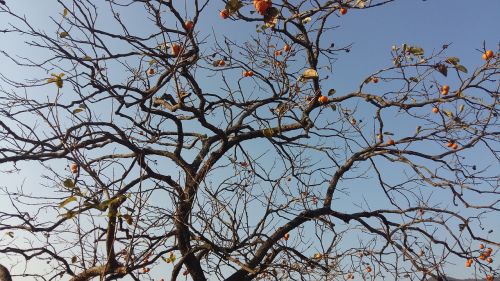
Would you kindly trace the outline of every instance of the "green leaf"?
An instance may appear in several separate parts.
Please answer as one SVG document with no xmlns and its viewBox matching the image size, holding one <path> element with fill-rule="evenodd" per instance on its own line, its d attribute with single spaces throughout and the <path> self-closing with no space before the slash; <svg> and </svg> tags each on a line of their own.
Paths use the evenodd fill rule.
<svg viewBox="0 0 500 281">
<path fill-rule="evenodd" d="M 72 202 L 77 201 L 77 197 L 76 196 L 72 196 L 68 198 L 63 201 L 59 204 L 59 208 L 63 208 L 64 207 L 68 204 Z"/>
<path fill-rule="evenodd" d="M 85 110 L 82 108 L 77 108 L 73 110 L 72 113 L 75 114 L 79 113 Z"/>
<path fill-rule="evenodd" d="M 336 92 L 336 90 L 334 89 L 330 89 L 328 92 L 328 96 L 331 96 L 335 94 Z"/>
<path fill-rule="evenodd" d="M 85 109 L 88 107 L 86 105 L 82 103 L 83 104 L 79 104 L 79 108 Z"/>
<path fill-rule="evenodd" d="M 462 65 L 457 65 L 455 66 L 457 70 L 462 72 L 464 73 L 468 73 L 468 70 Z"/>
<path fill-rule="evenodd" d="M 420 56 L 424 55 L 424 50 L 421 48 L 416 46 L 412 46 L 410 47 L 409 47 L 408 51 L 409 53 L 414 55 L 416 56 Z"/>
<path fill-rule="evenodd" d="M 64 180 L 63 183 L 64 187 L 70 188 L 74 188 L 75 187 L 75 183 L 72 181 L 74 180 L 68 179 Z"/>
<path fill-rule="evenodd" d="M 443 111 L 448 117 L 452 118 L 453 117 L 453 113 L 452 112 L 447 110 L 443 110 Z"/>
<path fill-rule="evenodd" d="M 453 65 L 457 65 L 460 61 L 460 59 L 456 57 L 448 57 L 445 61 L 445 62 Z"/>
<path fill-rule="evenodd" d="M 226 9 L 230 12 L 228 13 L 234 13 L 238 11 L 242 6 L 243 8 L 243 4 L 241 0 L 229 0 L 226 5 L 225 8 Z"/>
</svg>

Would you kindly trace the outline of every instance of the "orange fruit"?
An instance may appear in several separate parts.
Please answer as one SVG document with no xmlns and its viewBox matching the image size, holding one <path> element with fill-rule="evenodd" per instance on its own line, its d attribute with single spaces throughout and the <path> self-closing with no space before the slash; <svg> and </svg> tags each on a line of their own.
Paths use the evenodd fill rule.
<svg viewBox="0 0 500 281">
<path fill-rule="evenodd" d="M 375 82 L 375 84 L 379 82 L 379 79 L 376 77 L 374 77 L 371 79 L 374 84 Z"/>
<path fill-rule="evenodd" d="M 494 281 L 494 277 L 491 275 L 486 275 L 486 280 L 489 281 Z"/>
<path fill-rule="evenodd" d="M 487 55 L 484 53 L 482 55 L 482 59 L 484 60 L 488 60 L 489 59 Z"/>
<path fill-rule="evenodd" d="M 435 106 L 432 110 L 433 113 L 438 113 L 439 111 L 440 110 L 436 107 Z"/>
<path fill-rule="evenodd" d="M 257 12 L 262 15 L 265 15 L 266 11 L 272 6 L 272 1 L 270 0 L 254 0 L 254 6 Z"/>
<path fill-rule="evenodd" d="M 347 12 L 348 11 L 347 8 L 342 7 L 342 9 L 341 7 L 339 11 L 341 15 L 345 15 Z"/>
<path fill-rule="evenodd" d="M 150 75 L 154 75 L 155 74 L 155 70 L 151 68 L 147 70 L 147 74 Z"/>
<path fill-rule="evenodd" d="M 289 233 L 286 233 L 284 236 L 285 241 L 287 241 L 288 240 L 290 236 Z"/>
<path fill-rule="evenodd" d="M 284 51 L 287 52 L 291 51 L 291 46 L 287 44 L 285 44 L 283 48 Z"/>
<path fill-rule="evenodd" d="M 72 163 L 70 166 L 70 169 L 72 173 L 77 173 L 78 171 L 78 165 L 76 163 Z"/>
<path fill-rule="evenodd" d="M 489 257 L 485 260 L 489 263 L 493 263 L 493 259 L 490 257 Z"/>
<path fill-rule="evenodd" d="M 185 25 L 187 31 L 191 31 L 193 29 L 194 25 L 195 24 L 191 21 L 187 21 L 186 20 Z"/>
<path fill-rule="evenodd" d="M 490 59 L 494 57 L 494 52 L 491 50 L 487 50 L 484 54 L 486 58 L 487 59 L 485 60 Z M 484 55 L 483 58 L 484 60 Z"/>
<path fill-rule="evenodd" d="M 372 269 L 369 265 L 366 269 L 366 270 L 369 274 L 372 270 Z"/>
<path fill-rule="evenodd" d="M 217 64 L 217 65 L 221 67 L 224 66 L 225 66 L 225 61 L 223 60 L 219 60 Z"/>
<path fill-rule="evenodd" d="M 326 96 L 320 95 L 322 96 L 318 97 L 318 101 L 321 103 L 327 103 L 328 101 L 328 97 Z"/>
<path fill-rule="evenodd" d="M 282 51 L 280 50 L 276 50 L 274 54 L 276 55 L 274 56 L 278 56 L 282 55 Z"/>
<path fill-rule="evenodd" d="M 479 249 L 484 249 L 485 247 L 485 245 L 484 244 L 480 244 L 479 247 Z"/>
<path fill-rule="evenodd" d="M 229 16 L 229 11 L 226 9 L 223 10 L 219 12 L 221 13 L 219 14 L 222 19 L 227 19 Z"/>
<path fill-rule="evenodd" d="M 441 94 L 443 95 L 447 95 L 449 92 L 450 87 L 447 85 L 443 85 L 445 86 L 442 86 L 441 90 Z"/>
<path fill-rule="evenodd" d="M 457 143 L 454 143 L 451 148 L 455 150 L 459 148 L 457 147 L 459 147 Z"/>
<path fill-rule="evenodd" d="M 252 77 L 254 74 L 254 72 L 252 71 L 247 71 L 247 75 L 248 77 Z"/>
<path fill-rule="evenodd" d="M 487 258 L 482 254 L 479 256 L 479 259 L 484 260 Z"/>
<path fill-rule="evenodd" d="M 387 144 L 390 145 L 395 145 L 395 141 L 394 140 L 389 138 L 387 141 Z"/>
<path fill-rule="evenodd" d="M 171 50 L 171 54 L 175 56 L 178 56 L 181 50 L 181 49 L 180 45 L 179 45 L 175 43 L 173 45 L 172 43 Z"/>
<path fill-rule="evenodd" d="M 454 142 L 453 141 L 449 141 L 447 144 L 447 147 L 451 148 L 453 146 Z"/>
<path fill-rule="evenodd" d="M 486 249 L 486 253 L 487 252 L 491 254 L 493 250 L 493 249 L 489 247 L 489 248 Z"/>
</svg>

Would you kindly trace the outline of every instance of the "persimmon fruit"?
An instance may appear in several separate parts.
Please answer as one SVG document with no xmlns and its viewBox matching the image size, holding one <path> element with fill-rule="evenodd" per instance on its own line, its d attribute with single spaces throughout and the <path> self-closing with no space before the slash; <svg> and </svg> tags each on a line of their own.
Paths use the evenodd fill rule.
<svg viewBox="0 0 500 281">
<path fill-rule="evenodd" d="M 229 16 L 229 11 L 226 9 L 222 9 L 224 10 L 221 10 L 219 14 L 222 19 L 227 19 Z"/>
<path fill-rule="evenodd" d="M 321 103 L 327 103 L 328 101 L 328 97 L 323 95 L 322 94 L 319 98 L 318 96 L 318 101 Z"/>
<path fill-rule="evenodd" d="M 70 169 L 72 173 L 77 173 L 78 171 L 78 165 L 76 163 L 72 163 L 70 166 Z"/>
<path fill-rule="evenodd" d="M 181 46 L 178 44 L 174 43 L 173 45 L 172 43 L 171 50 L 171 54 L 175 56 L 178 56 L 181 50 Z"/>
<path fill-rule="evenodd" d="M 193 27 L 194 27 L 194 23 L 191 21 L 187 21 L 186 20 L 185 25 L 187 31 L 192 31 Z"/>
</svg>

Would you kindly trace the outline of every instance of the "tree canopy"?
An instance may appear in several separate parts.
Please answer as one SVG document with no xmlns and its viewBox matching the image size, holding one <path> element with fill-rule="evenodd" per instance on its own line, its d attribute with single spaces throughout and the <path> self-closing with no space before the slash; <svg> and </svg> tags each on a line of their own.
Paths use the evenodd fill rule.
<svg viewBox="0 0 500 281">
<path fill-rule="evenodd" d="M 460 57 L 448 53 L 448 44 L 430 51 L 403 41 L 385 54 L 391 63 L 366 76 L 361 70 L 356 89 L 339 91 L 329 78 L 337 72 L 336 61 L 351 51 L 352 45 L 335 45 L 330 38 L 338 28 L 338 19 L 355 12 L 372 13 L 395 0 L 230 0 L 226 1 L 122 0 L 57 0 L 60 9 L 54 12 L 50 26 L 41 27 L 7 5 L 0 5 L 0 13 L 10 24 L 1 27 L 0 38 L 16 38 L 32 51 L 26 54 L 2 52 L 3 58 L 35 78 L 21 79 L 10 73 L 0 73 L 0 173 L 10 177 L 19 174 L 27 164 L 42 167 L 36 190 L 23 186 L 1 186 L 0 229 L 4 234 L 0 244 L 1 258 L 8 256 L 18 264 L 10 273 L 35 280 L 228 280 L 416 280 L 445 278 L 450 260 L 464 264 L 475 277 L 491 281 L 498 273 L 498 262 L 492 260 L 496 251 L 500 195 L 499 50 L 487 45 L 478 46 L 476 65 L 464 65 Z M 239 30 L 235 37 L 201 22 L 208 17 L 227 22 L 227 28 Z M 158 270 L 168 268 L 168 276 Z"/>
</svg>

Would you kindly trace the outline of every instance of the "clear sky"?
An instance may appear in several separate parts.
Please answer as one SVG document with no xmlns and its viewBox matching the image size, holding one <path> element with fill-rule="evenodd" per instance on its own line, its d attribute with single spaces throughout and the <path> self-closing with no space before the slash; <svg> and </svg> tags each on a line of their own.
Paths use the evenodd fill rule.
<svg viewBox="0 0 500 281">
<path fill-rule="evenodd" d="M 330 39 L 338 45 L 354 43 L 351 53 L 340 55 L 334 66 L 335 71 L 330 81 L 338 92 L 348 92 L 354 90 L 363 78 L 376 70 L 391 65 L 390 49 L 392 45 L 400 45 L 404 43 L 419 45 L 429 52 L 440 49 L 443 44 L 450 44 L 449 54 L 460 57 L 462 64 L 472 69 L 482 63 L 480 59 L 481 54 L 479 50 L 484 42 L 491 49 L 497 50 L 500 43 L 500 0 L 400 0 L 380 8 L 366 10 L 350 10 L 346 16 L 337 18 L 339 28 L 333 32 Z M 7 0 L 9 7 L 14 10 L 23 13 L 41 29 L 49 33 L 55 30 L 47 17 L 54 16 L 61 12 L 54 0 Z M 204 35 L 210 35 L 213 31 L 222 32 L 241 41 L 249 32 L 242 32 L 240 28 L 249 28 L 220 19 L 218 12 L 223 6 L 222 1 L 212 1 L 201 21 Z M 15 177 L 0 172 L 0 186 L 17 187 L 24 178 L 30 184 L 37 185 L 37 175 L 41 170 L 33 166 L 29 172 Z M 26 48 L 23 42 L 0 39 L 0 49 L 12 53 L 19 52 L 27 56 L 37 56 Z M 31 78 L 30 73 L 21 72 L 0 55 L 0 73 L 10 76 Z M 450 276 L 468 276 L 460 260 L 458 266 L 450 265 Z M 142 20 L 135 18 L 136 30 L 147 29 Z M 0 14 L 0 28 L 6 26 L 7 22 L 4 15 Z M 405 125 L 396 120 L 392 126 L 396 128 Z M 494 228 L 500 230 L 499 220 L 492 222 Z M 102 19 L 102 25 L 107 25 L 107 18 Z M 0 202 L 0 210 L 3 210 L 4 202 Z M 0 263 L 6 258 L 0 255 Z M 500 238 L 495 231 L 496 241 Z M 475 156 L 480 163 L 480 155 Z M 0 200 L 6 200 L 2 196 Z M 185 0 L 188 6 L 189 1 Z"/>
</svg>

